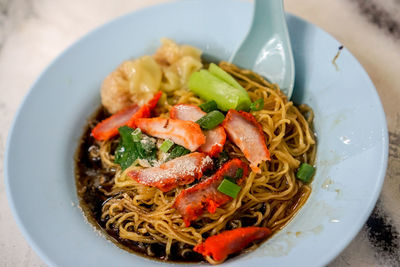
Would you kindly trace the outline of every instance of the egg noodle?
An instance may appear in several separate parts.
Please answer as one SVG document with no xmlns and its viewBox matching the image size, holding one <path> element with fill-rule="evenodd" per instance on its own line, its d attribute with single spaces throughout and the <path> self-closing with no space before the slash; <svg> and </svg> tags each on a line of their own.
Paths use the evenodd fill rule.
<svg viewBox="0 0 400 267">
<path fill-rule="evenodd" d="M 110 198 L 103 204 L 101 218 L 105 222 L 105 229 L 117 232 L 120 238 L 134 241 L 144 245 L 158 243 L 165 245 L 166 260 L 171 253 L 171 248 L 174 243 L 179 248 L 178 252 L 183 257 L 206 238 L 222 231 L 250 225 L 267 227 L 276 232 L 287 224 L 305 202 L 311 193 L 311 187 L 295 178 L 295 172 L 301 163 L 314 164 L 316 151 L 315 138 L 312 128 L 313 112 L 307 105 L 294 106 L 275 84 L 270 83 L 252 71 L 241 69 L 227 62 L 220 62 L 219 66 L 234 77 L 247 91 L 252 101 L 263 98 L 265 106 L 260 110 L 251 112 L 262 127 L 268 148 L 271 155 L 271 160 L 260 164 L 261 173 L 251 172 L 241 186 L 241 190 L 236 198 L 216 209 L 214 215 L 206 212 L 197 219 L 190 227 L 186 227 L 182 217 L 173 207 L 175 199 L 186 186 L 181 186 L 168 192 L 163 192 L 156 188 L 143 185 L 135 181 L 126 174 L 139 166 L 132 166 L 123 171 L 114 161 L 113 148 L 118 139 L 101 142 L 96 141 L 100 149 L 95 154 L 101 158 L 101 164 L 103 169 L 116 169 L 112 189 L 103 192 Z M 204 102 L 184 86 L 175 90 L 164 90 L 165 94 L 160 100 L 156 112 L 158 116 L 169 117 L 169 109 L 174 105 L 180 103 L 199 105 Z M 224 147 L 230 158 L 238 158 L 248 163 L 241 150 L 228 140 Z M 148 245 L 146 249 L 149 256 L 153 256 L 152 246 Z M 212 264 L 219 264 L 209 257 L 205 258 Z M 249 249 L 254 249 L 258 244 L 254 244 Z"/>
</svg>

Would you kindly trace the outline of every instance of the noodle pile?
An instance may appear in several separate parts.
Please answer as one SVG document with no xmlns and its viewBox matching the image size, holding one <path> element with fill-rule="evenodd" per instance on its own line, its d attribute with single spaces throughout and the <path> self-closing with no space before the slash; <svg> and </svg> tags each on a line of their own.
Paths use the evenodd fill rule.
<svg viewBox="0 0 400 267">
<path fill-rule="evenodd" d="M 186 227 L 181 216 L 172 206 L 175 199 L 185 187 L 180 187 L 168 192 L 163 192 L 157 189 L 140 184 L 128 177 L 127 173 L 138 166 L 121 171 L 120 166 L 114 163 L 113 148 L 115 148 L 116 139 L 98 143 L 100 148 L 99 153 L 103 169 L 116 169 L 112 189 L 104 192 L 109 198 L 103 205 L 101 219 L 106 222 L 105 227 L 118 233 L 120 238 L 134 241 L 145 244 L 161 243 L 165 245 L 166 259 L 171 253 L 171 248 L 173 244 L 177 243 L 182 256 L 187 253 L 192 251 L 192 246 L 200 243 L 207 237 L 228 229 L 251 225 L 268 227 L 274 232 L 284 227 L 304 203 L 310 194 L 311 188 L 295 178 L 295 171 L 302 162 L 314 164 L 316 147 L 314 134 L 311 128 L 313 117 L 313 111 L 305 105 L 295 107 L 277 87 L 253 72 L 241 69 L 229 63 L 221 62 L 219 66 L 234 77 L 248 92 L 252 101 L 264 98 L 264 109 L 251 112 L 262 126 L 266 139 L 266 143 L 271 155 L 271 161 L 264 162 L 259 166 L 262 171 L 258 174 L 251 172 L 242 185 L 242 189 L 236 198 L 217 209 L 214 215 L 206 212 L 196 221 L 190 227 Z M 182 88 L 168 93 L 166 98 L 162 98 L 156 111 L 160 116 L 168 117 L 169 108 L 178 103 L 201 104 L 202 100 L 186 89 Z M 241 151 L 234 145 L 227 140 L 225 148 L 231 158 L 240 158 L 243 162 L 248 162 Z M 151 246 L 147 246 L 147 254 L 152 255 Z M 207 261 L 214 264 L 218 263 L 207 257 Z M 250 249 L 257 246 L 253 245 Z"/>
</svg>

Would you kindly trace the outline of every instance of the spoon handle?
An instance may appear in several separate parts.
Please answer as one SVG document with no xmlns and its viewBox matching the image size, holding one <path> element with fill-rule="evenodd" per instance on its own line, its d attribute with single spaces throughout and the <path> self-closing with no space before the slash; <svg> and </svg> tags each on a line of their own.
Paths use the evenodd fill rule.
<svg viewBox="0 0 400 267">
<path fill-rule="evenodd" d="M 286 22 L 284 16 L 279 15 L 284 13 L 283 2 L 282 0 L 255 0 L 254 2 L 253 17 L 250 29 L 243 43 L 239 47 L 230 60 L 232 63 L 240 65 L 243 68 L 253 69 L 260 48 L 264 46 L 266 40 L 270 40 L 277 31 L 287 33 Z M 249 51 L 254 51 L 253 53 L 249 53 Z"/>
<path fill-rule="evenodd" d="M 273 83 L 277 83 L 285 94 L 290 98 L 293 89 L 294 81 L 294 63 L 291 45 L 282 0 L 254 0 L 253 20 L 249 31 L 246 37 L 232 57 L 230 61 L 239 67 L 252 70 L 263 76 Z"/>
</svg>

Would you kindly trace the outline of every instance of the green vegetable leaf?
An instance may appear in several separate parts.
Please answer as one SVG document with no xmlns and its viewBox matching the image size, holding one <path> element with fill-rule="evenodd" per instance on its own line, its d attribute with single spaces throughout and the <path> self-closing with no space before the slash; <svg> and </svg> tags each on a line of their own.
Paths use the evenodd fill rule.
<svg viewBox="0 0 400 267">
<path fill-rule="evenodd" d="M 156 148 L 155 141 L 151 138 L 143 134 L 139 131 L 133 129 L 127 126 L 123 126 L 118 129 L 120 136 L 120 141 L 118 146 L 115 152 L 115 157 L 114 162 L 120 165 L 123 170 L 131 166 L 138 158 L 142 159 L 146 159 L 150 162 L 156 158 Z"/>
<path fill-rule="evenodd" d="M 122 126 L 118 130 L 120 134 L 120 141 L 118 146 L 115 152 L 115 163 L 116 163 L 120 165 L 122 169 L 125 169 L 129 167 L 137 158 L 137 154 L 135 145 L 132 136 L 133 129 L 130 128 L 126 126 Z"/>
<path fill-rule="evenodd" d="M 170 155 L 167 157 L 166 161 L 168 161 L 178 157 L 180 157 L 189 153 L 190 153 L 190 150 L 187 149 L 182 146 L 178 145 L 176 145 L 171 151 Z"/>
</svg>

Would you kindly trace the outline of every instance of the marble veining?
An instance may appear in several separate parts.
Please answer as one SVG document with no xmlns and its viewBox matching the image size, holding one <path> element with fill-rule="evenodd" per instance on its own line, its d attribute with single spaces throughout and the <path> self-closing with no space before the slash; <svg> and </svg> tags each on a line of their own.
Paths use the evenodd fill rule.
<svg viewBox="0 0 400 267">
<path fill-rule="evenodd" d="M 6 41 L 7 37 L 11 34 L 16 27 L 18 27 L 34 14 L 33 9 L 33 1 L 27 0 L 0 0 L 0 52 L 1 54 L 1 49 Z"/>
<path fill-rule="evenodd" d="M 384 1 L 378 0 L 350 0 L 356 2 L 358 6 L 361 13 L 372 23 L 378 27 L 384 30 L 393 37 L 400 40 L 400 0 L 388 0 Z"/>
<path fill-rule="evenodd" d="M 400 244 L 400 236 L 398 231 L 394 225 L 391 218 L 385 211 L 381 201 L 378 202 L 373 212 L 367 221 L 365 229 L 368 233 L 368 238 L 371 243 L 375 249 L 375 255 L 378 261 L 383 264 L 388 263 L 393 264 L 393 265 L 400 262 L 400 252 L 399 248 Z"/>
</svg>

